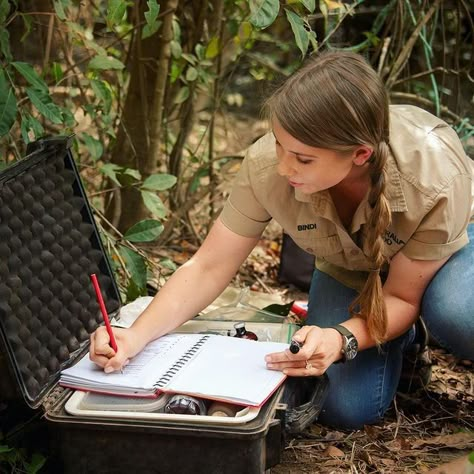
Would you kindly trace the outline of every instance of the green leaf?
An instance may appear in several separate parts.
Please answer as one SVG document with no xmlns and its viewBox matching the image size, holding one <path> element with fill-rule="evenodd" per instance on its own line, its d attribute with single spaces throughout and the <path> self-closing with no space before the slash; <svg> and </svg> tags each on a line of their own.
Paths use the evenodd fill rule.
<svg viewBox="0 0 474 474">
<path fill-rule="evenodd" d="M 160 260 L 159 265 L 165 268 L 167 268 L 173 271 L 176 271 L 177 267 L 177 266 L 171 259 L 167 258 Z"/>
<path fill-rule="evenodd" d="M 174 101 L 175 104 L 180 104 L 187 100 L 190 94 L 190 92 L 189 87 L 185 86 L 180 89 L 175 98 Z"/>
<path fill-rule="evenodd" d="M 112 93 L 110 87 L 107 82 L 102 80 L 92 79 L 91 82 L 91 86 L 96 96 L 99 100 L 99 103 L 102 103 L 103 107 L 103 111 L 108 114 L 110 111 L 112 103 Z"/>
<path fill-rule="evenodd" d="M 120 23 L 122 20 L 126 11 L 128 4 L 129 3 L 122 0 L 108 0 L 107 17 L 107 23 L 110 29 L 115 25 Z"/>
<path fill-rule="evenodd" d="M 23 62 L 13 62 L 12 65 L 34 88 L 47 94 L 49 93 L 47 84 L 45 82 L 38 74 L 30 64 Z"/>
<path fill-rule="evenodd" d="M 316 7 L 315 0 L 301 0 L 301 2 L 310 13 L 313 13 Z"/>
<path fill-rule="evenodd" d="M 0 137 L 7 134 L 9 132 L 15 121 L 17 112 L 17 104 L 14 92 L 6 78 L 5 72 L 0 71 Z"/>
<path fill-rule="evenodd" d="M 92 40 L 89 40 L 83 37 L 85 33 L 81 33 L 77 36 L 79 36 L 83 42 L 85 47 L 93 51 L 99 56 L 107 56 L 107 50 L 99 45 L 99 44 Z"/>
<path fill-rule="evenodd" d="M 64 107 L 60 107 L 61 112 L 63 121 L 63 124 L 67 127 L 68 127 L 72 128 L 76 126 L 77 122 L 72 111 L 68 108 Z"/>
<path fill-rule="evenodd" d="M 167 209 L 161 199 L 156 194 L 149 191 L 143 191 L 142 189 L 141 193 L 143 201 L 145 205 L 154 216 L 161 219 L 165 217 L 167 213 Z"/>
<path fill-rule="evenodd" d="M 132 281 L 137 286 L 136 290 L 141 294 L 144 289 L 146 293 L 147 276 L 146 265 L 144 258 L 140 255 L 132 250 L 124 246 L 120 246 L 119 251 L 126 264 L 126 267 L 130 273 Z"/>
<path fill-rule="evenodd" d="M 0 453 L 7 453 L 12 451 L 14 449 L 6 445 L 0 445 Z"/>
<path fill-rule="evenodd" d="M 250 6 L 250 17 L 249 22 L 255 27 L 259 29 L 263 29 L 271 25 L 275 21 L 277 17 L 279 12 L 280 4 L 279 0 L 249 0 Z"/>
<path fill-rule="evenodd" d="M 134 180 L 138 181 L 141 180 L 141 174 L 139 170 L 132 168 L 123 168 L 121 172 L 122 175 L 128 176 L 134 178 Z"/>
<path fill-rule="evenodd" d="M 89 69 L 102 70 L 110 70 L 108 69 L 116 70 L 120 70 L 125 67 L 123 63 L 119 60 L 113 57 L 109 56 L 104 56 L 98 55 L 91 60 L 88 65 Z"/>
<path fill-rule="evenodd" d="M 42 125 L 36 118 L 32 116 L 28 113 L 23 111 L 21 114 L 21 132 L 23 140 L 27 145 L 31 141 L 35 140 L 41 137 L 44 133 L 44 129 Z M 29 133 L 32 132 L 33 136 Z"/>
<path fill-rule="evenodd" d="M 99 171 L 105 175 L 115 183 L 119 186 L 121 186 L 121 184 L 118 179 L 117 177 L 117 173 L 121 171 L 123 168 L 119 166 L 112 163 L 107 163 L 102 166 L 99 170 Z"/>
<path fill-rule="evenodd" d="M 21 15 L 24 25 L 24 31 L 20 39 L 22 43 L 30 33 L 32 29 L 33 21 L 32 15 L 24 14 Z"/>
<path fill-rule="evenodd" d="M 192 195 L 198 188 L 199 187 L 201 178 L 208 176 L 209 172 L 209 168 L 205 167 L 198 170 L 194 176 L 193 180 L 190 185 L 189 190 Z"/>
<path fill-rule="evenodd" d="M 294 301 L 289 302 L 291 303 L 283 304 L 284 305 L 276 304 L 271 304 L 267 306 L 262 309 L 264 311 L 270 312 L 270 313 L 282 316 L 288 316 L 289 313 L 294 303 Z"/>
<path fill-rule="evenodd" d="M 302 18 L 293 12 L 285 8 L 286 15 L 288 20 L 290 24 L 295 37 L 296 43 L 301 52 L 303 57 L 304 57 L 308 49 L 309 43 L 309 37 L 308 32 L 305 27 L 305 24 Z"/>
<path fill-rule="evenodd" d="M 472 451 L 468 456 L 469 463 L 474 465 L 474 451 Z"/>
<path fill-rule="evenodd" d="M 5 23 L 5 21 L 7 18 L 10 11 L 10 7 L 9 2 L 8 0 L 0 0 L 0 23 Z"/>
<path fill-rule="evenodd" d="M 12 56 L 10 48 L 10 41 L 9 32 L 4 28 L 0 26 L 0 53 L 2 53 L 9 63 L 12 59 Z"/>
<path fill-rule="evenodd" d="M 61 21 L 65 21 L 67 19 L 64 2 L 61 0 L 54 0 L 53 4 L 56 14 Z"/>
<path fill-rule="evenodd" d="M 170 42 L 170 48 L 172 56 L 175 59 L 179 59 L 182 55 L 182 49 L 181 44 L 177 41 L 174 40 Z"/>
<path fill-rule="evenodd" d="M 138 286 L 135 282 L 134 280 L 130 279 L 127 286 L 126 290 L 125 299 L 126 302 L 131 302 L 142 296 L 146 296 L 147 295 L 147 291 L 146 284 L 144 287 L 140 288 Z"/>
<path fill-rule="evenodd" d="M 201 61 L 204 59 L 205 59 L 205 49 L 202 43 L 197 43 L 195 47 L 195 50 L 196 56 L 200 62 Z"/>
<path fill-rule="evenodd" d="M 190 66 L 187 68 L 186 75 L 186 80 L 190 82 L 191 82 L 195 81 L 198 77 L 198 72 L 195 67 Z"/>
<path fill-rule="evenodd" d="M 50 70 L 51 70 L 51 75 L 53 76 L 54 80 L 56 83 L 60 81 L 63 77 L 63 72 L 60 64 L 56 62 L 53 62 L 53 63 Z"/>
<path fill-rule="evenodd" d="M 86 147 L 94 160 L 97 160 L 102 156 L 103 152 L 103 146 L 102 142 L 97 139 L 86 133 L 82 133 L 81 137 Z"/>
<path fill-rule="evenodd" d="M 219 42 L 219 38 L 215 36 L 214 36 L 208 44 L 206 48 L 205 56 L 207 59 L 211 59 L 216 57 L 219 53 L 220 47 Z"/>
<path fill-rule="evenodd" d="M 197 60 L 196 56 L 187 53 L 183 53 L 182 56 L 182 58 L 186 60 L 188 62 L 193 65 L 196 65 L 198 61 Z"/>
<path fill-rule="evenodd" d="M 62 124 L 63 122 L 61 111 L 59 107 L 55 104 L 53 102 L 50 96 L 42 91 L 32 88 L 27 88 L 26 91 L 28 96 L 33 104 L 41 114 L 53 123 L 58 124 Z"/>
<path fill-rule="evenodd" d="M 38 453 L 34 453 L 32 456 L 31 462 L 29 463 L 25 463 L 26 470 L 27 474 L 35 474 L 39 472 L 40 470 L 44 465 L 46 461 L 46 458 L 42 455 Z"/>
<path fill-rule="evenodd" d="M 153 174 L 148 177 L 142 184 L 142 189 L 157 191 L 161 191 L 166 190 L 172 187 L 176 184 L 177 180 L 175 176 L 168 174 Z"/>
<path fill-rule="evenodd" d="M 160 6 L 156 0 L 148 0 L 147 3 L 148 7 L 148 11 L 144 13 L 146 24 L 142 31 L 142 39 L 148 38 L 158 31 L 160 24 L 157 18 L 160 10 Z"/>
<path fill-rule="evenodd" d="M 124 234 L 124 238 L 132 242 L 150 242 L 156 239 L 163 231 L 164 227 L 162 223 L 156 220 L 152 219 L 148 219 L 139 222 L 134 225 Z"/>
</svg>

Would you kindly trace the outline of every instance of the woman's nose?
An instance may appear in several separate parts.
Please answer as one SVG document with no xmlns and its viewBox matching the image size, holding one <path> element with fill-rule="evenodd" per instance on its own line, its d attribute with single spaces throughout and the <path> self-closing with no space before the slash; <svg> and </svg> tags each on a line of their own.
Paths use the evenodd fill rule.
<svg viewBox="0 0 474 474">
<path fill-rule="evenodd" d="M 280 176 L 286 176 L 290 177 L 294 174 L 294 170 L 291 165 L 290 155 L 283 153 L 278 156 L 279 160 L 277 168 L 277 171 Z"/>
</svg>

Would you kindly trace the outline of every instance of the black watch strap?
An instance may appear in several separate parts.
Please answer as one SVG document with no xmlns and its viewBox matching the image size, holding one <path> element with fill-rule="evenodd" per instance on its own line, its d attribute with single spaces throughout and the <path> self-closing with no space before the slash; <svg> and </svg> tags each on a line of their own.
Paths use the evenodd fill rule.
<svg viewBox="0 0 474 474">
<path fill-rule="evenodd" d="M 342 351 L 342 358 L 334 362 L 335 363 L 347 362 L 345 361 L 347 360 L 346 353 L 346 346 L 347 342 L 351 339 L 356 340 L 355 336 L 345 327 L 341 325 L 336 325 L 329 327 L 333 329 L 334 329 L 340 333 L 343 337 L 344 341 Z"/>
<path fill-rule="evenodd" d="M 344 336 L 348 337 L 354 337 L 352 333 L 345 327 L 341 325 L 335 325 L 330 327 L 336 330 Z"/>
</svg>

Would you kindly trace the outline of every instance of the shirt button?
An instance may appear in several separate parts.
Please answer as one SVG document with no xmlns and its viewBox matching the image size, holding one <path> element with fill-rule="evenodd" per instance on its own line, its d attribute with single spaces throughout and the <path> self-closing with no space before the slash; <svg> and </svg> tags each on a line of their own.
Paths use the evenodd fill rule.
<svg viewBox="0 0 474 474">
<path fill-rule="evenodd" d="M 306 251 L 310 253 L 314 252 L 313 251 L 313 249 L 311 248 L 306 248 Z"/>
<path fill-rule="evenodd" d="M 359 251 L 355 249 L 353 249 L 350 251 L 350 255 L 353 256 L 355 256 L 359 254 Z"/>
</svg>

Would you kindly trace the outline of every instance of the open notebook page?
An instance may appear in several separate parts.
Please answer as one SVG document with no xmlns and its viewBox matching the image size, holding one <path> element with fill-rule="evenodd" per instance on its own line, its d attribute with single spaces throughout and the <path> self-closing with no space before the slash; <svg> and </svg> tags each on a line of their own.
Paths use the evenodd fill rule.
<svg viewBox="0 0 474 474">
<path fill-rule="evenodd" d="M 268 370 L 264 360 L 265 354 L 282 351 L 287 348 L 288 344 L 276 342 L 257 342 L 249 340 L 223 336 L 213 336 L 202 346 L 197 357 L 193 358 L 182 371 L 178 372 L 169 385 L 170 391 L 193 394 L 211 398 L 231 400 L 237 403 L 253 405 L 261 405 L 286 377 L 282 372 Z"/>
</svg>

